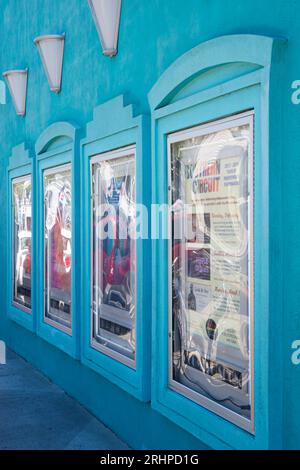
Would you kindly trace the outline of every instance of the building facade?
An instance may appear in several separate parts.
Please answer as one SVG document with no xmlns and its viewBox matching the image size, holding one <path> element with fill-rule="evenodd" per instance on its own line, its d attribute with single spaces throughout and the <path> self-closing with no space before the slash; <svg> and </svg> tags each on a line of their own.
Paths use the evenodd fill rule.
<svg viewBox="0 0 300 470">
<path fill-rule="evenodd" d="M 2 0 L 2 47 L 0 54 L 1 71 L 20 71 L 6 74 L 6 103 L 1 106 L 0 214 L 1 292 L 0 339 L 62 387 L 135 449 L 299 449 L 300 328 L 298 283 L 300 271 L 298 226 L 300 161 L 297 147 L 300 118 L 299 26 L 298 1 L 168 0 L 114 0 L 109 8 L 102 1 L 56 0 Z"/>
</svg>

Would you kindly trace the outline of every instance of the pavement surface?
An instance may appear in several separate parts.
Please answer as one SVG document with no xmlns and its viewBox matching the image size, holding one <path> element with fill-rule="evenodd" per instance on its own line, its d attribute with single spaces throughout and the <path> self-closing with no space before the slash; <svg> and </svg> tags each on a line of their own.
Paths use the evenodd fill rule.
<svg viewBox="0 0 300 470">
<path fill-rule="evenodd" d="M 78 403 L 57 386 L 51 382 L 30 364 L 11 351 L 7 351 L 7 365 L 0 365 L 0 449 L 15 450 L 127 450 L 127 445 L 123 442 L 110 430 Z"/>
</svg>

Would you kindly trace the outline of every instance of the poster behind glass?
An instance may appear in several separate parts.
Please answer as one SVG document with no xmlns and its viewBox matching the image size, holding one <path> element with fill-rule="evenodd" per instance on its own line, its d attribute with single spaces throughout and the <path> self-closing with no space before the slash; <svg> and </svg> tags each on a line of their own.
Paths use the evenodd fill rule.
<svg viewBox="0 0 300 470">
<path fill-rule="evenodd" d="M 12 181 L 13 222 L 13 302 L 18 305 L 27 309 L 31 310 L 31 252 L 32 230 L 32 197 L 31 176 L 29 175 L 24 177 L 18 178 Z"/>
<path fill-rule="evenodd" d="M 71 181 L 71 167 L 68 165 L 44 171 L 44 193 L 45 215 L 45 304 L 45 321 L 54 325 L 61 329 L 71 330 L 71 283 L 72 275 L 71 271 L 72 263 L 72 204 Z"/>
<path fill-rule="evenodd" d="M 224 409 L 229 410 L 251 422 L 251 356 L 250 343 L 251 321 L 250 284 L 251 274 L 249 270 L 250 248 L 249 235 L 250 225 L 251 183 L 249 178 L 251 139 L 251 123 L 247 117 L 242 124 L 215 125 L 211 132 L 201 129 L 170 144 L 172 192 L 172 336 L 172 380 L 184 388 L 192 398 L 224 416 Z"/>
<path fill-rule="evenodd" d="M 92 259 L 93 271 L 93 307 L 92 330 L 92 345 L 97 348 L 105 348 L 106 353 L 122 355 L 124 361 L 135 361 L 135 242 L 131 236 L 131 231 L 135 226 L 135 162 L 134 151 L 130 150 L 127 155 L 103 160 L 94 159 L 92 167 L 93 215 L 93 255 Z"/>
</svg>

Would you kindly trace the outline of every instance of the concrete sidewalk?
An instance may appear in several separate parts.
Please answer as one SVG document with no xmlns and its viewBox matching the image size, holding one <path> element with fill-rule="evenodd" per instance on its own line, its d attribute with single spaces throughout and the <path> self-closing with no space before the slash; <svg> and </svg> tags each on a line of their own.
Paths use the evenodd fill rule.
<svg viewBox="0 0 300 470">
<path fill-rule="evenodd" d="M 7 351 L 7 365 L 0 365 L 0 449 L 37 449 L 100 450 L 123 450 L 129 448 L 120 440 L 106 427 L 79 404 L 46 378 L 28 363 L 11 351 Z"/>
</svg>

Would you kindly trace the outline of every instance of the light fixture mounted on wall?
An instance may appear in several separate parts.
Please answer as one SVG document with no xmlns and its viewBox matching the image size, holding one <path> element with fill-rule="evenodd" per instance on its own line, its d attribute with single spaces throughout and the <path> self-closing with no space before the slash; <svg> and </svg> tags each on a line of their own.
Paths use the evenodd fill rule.
<svg viewBox="0 0 300 470">
<path fill-rule="evenodd" d="M 101 42 L 104 55 L 111 57 L 115 56 L 117 53 L 117 48 L 118 42 L 121 7 L 121 0 L 88 0 Z"/>
<path fill-rule="evenodd" d="M 6 80 L 15 108 L 16 112 L 18 116 L 25 116 L 26 112 L 27 83 L 28 77 L 28 69 L 23 70 L 10 70 L 3 73 L 3 75 Z"/>
<path fill-rule="evenodd" d="M 50 35 L 40 36 L 35 39 L 34 42 L 37 46 L 50 87 L 51 91 L 58 93 L 61 91 L 62 72 L 63 64 L 64 48 L 65 38 L 65 34 L 60 35 Z"/>
</svg>

